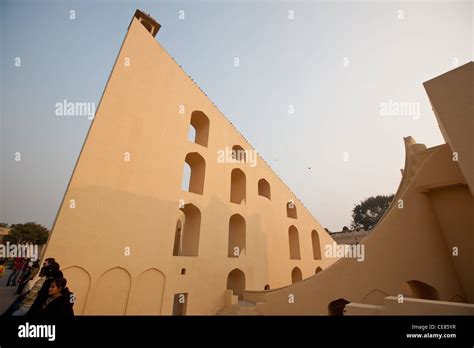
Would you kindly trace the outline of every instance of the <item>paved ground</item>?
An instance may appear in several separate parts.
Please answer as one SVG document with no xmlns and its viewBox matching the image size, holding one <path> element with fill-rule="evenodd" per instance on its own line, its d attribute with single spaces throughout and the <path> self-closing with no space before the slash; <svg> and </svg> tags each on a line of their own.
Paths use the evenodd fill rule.
<svg viewBox="0 0 474 348">
<path fill-rule="evenodd" d="M 12 270 L 8 270 L 7 272 L 6 270 L 4 276 L 0 278 L 0 315 L 6 310 L 15 299 L 16 298 L 14 294 L 17 288 L 16 286 L 12 286 L 6 287 L 5 285 L 9 276 Z"/>
</svg>

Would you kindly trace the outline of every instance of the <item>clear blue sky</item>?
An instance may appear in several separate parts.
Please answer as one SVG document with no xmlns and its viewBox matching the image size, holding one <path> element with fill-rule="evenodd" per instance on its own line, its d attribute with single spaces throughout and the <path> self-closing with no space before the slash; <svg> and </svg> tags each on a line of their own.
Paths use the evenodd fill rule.
<svg viewBox="0 0 474 348">
<path fill-rule="evenodd" d="M 65 100 L 76 102 L 98 102 L 135 9 L 139 8 L 150 14 L 163 25 L 156 38 L 235 125 L 325 227 L 336 231 L 349 223 L 354 204 L 371 195 L 394 193 L 398 185 L 404 161 L 403 136 L 411 135 L 418 141 L 433 146 L 444 142 L 421 83 L 453 68 L 453 58 L 461 65 L 473 59 L 473 2 L 402 2 L 232 1 L 0 1 L 1 116 L 0 221 L 11 223 L 35 221 L 51 227 L 91 121 L 84 117 L 55 117 L 55 103 Z M 414 102 L 420 104 L 420 117 L 381 115 L 380 104 L 390 100 L 401 103 Z M 233 57 L 240 57 L 240 68 L 233 67 Z M 288 105 L 295 105 L 295 115 L 288 115 Z M 22 162 L 15 162 L 14 153 L 21 152 Z M 21 57 L 21 67 L 15 67 L 15 57 Z M 180 9 L 185 11 L 185 20 L 178 19 Z M 343 152 L 349 152 L 349 161 L 343 161 Z M 74 10 L 77 18 L 70 20 L 70 10 Z M 294 11 L 294 19 L 290 21 L 288 11 Z M 348 57 L 349 65 L 344 67 L 344 57 Z M 399 19 L 401 9 L 404 19 Z"/>
</svg>

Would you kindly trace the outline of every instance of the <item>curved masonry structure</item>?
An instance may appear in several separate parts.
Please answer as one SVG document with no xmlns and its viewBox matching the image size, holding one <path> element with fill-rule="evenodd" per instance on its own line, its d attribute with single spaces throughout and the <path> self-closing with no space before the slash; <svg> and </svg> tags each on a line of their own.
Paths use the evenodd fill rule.
<svg viewBox="0 0 474 348">
<path fill-rule="evenodd" d="M 326 258 L 323 247 L 334 242 L 325 230 L 244 138 L 154 38 L 161 25 L 137 9 L 124 40 L 59 210 L 44 257 L 55 257 L 63 267 L 66 278 L 77 296 L 76 313 L 109 315 L 142 314 L 149 315 L 239 313 L 238 298 L 257 304 L 241 310 L 262 314 L 474 314 L 474 282 L 474 234 L 474 159 L 472 136 L 474 132 L 473 62 L 424 83 L 447 144 L 429 148 L 405 137 L 406 161 L 401 182 L 391 206 L 377 226 L 362 243 L 365 249 L 364 260 Z M 190 126 L 195 133 L 194 141 L 187 141 Z M 182 191 L 182 177 L 190 184 Z"/>
<path fill-rule="evenodd" d="M 227 288 L 233 289 L 235 294 L 241 294 L 243 289 L 262 290 L 267 286 L 280 287 L 291 283 L 293 270 L 297 267 L 305 279 L 313 275 L 317 267 L 326 268 L 336 259 L 325 259 L 320 250 L 312 252 L 313 239 L 317 237 L 320 247 L 333 241 L 324 229 L 243 137 L 153 37 L 160 25 L 144 13 L 137 10 L 124 40 L 59 210 L 45 254 L 58 260 L 65 270 L 65 276 L 77 295 L 76 314 L 214 314 L 225 305 Z M 188 190 L 181 190 L 181 183 L 185 167 L 190 171 Z M 187 140 L 190 127 L 195 131 L 194 141 Z M 290 250 L 298 249 L 298 255 L 290 259 Z M 290 249 L 290 226 L 293 236 Z"/>
</svg>

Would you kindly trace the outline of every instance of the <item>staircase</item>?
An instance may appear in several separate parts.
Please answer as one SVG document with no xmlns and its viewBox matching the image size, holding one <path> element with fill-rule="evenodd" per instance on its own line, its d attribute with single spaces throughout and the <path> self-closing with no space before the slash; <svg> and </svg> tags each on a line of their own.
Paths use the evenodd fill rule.
<svg viewBox="0 0 474 348">
<path fill-rule="evenodd" d="M 221 316 L 232 316 L 230 315 L 239 316 L 252 316 L 261 315 L 257 309 L 256 303 L 244 301 L 239 299 L 237 304 L 227 305 L 217 312 L 216 315 Z"/>
</svg>

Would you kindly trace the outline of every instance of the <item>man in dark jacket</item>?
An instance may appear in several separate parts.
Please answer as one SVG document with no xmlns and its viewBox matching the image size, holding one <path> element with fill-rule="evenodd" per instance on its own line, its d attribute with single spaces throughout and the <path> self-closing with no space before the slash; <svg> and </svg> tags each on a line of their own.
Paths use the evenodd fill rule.
<svg viewBox="0 0 474 348">
<path fill-rule="evenodd" d="M 52 262 L 47 266 L 43 267 L 42 271 L 43 271 L 46 278 L 41 288 L 38 292 L 38 294 L 36 298 L 28 312 L 26 313 L 26 317 L 31 317 L 36 316 L 41 309 L 43 304 L 44 304 L 49 295 L 49 290 L 52 281 L 56 278 L 62 278 L 63 274 L 60 270 L 60 265 L 56 262 Z"/>
<path fill-rule="evenodd" d="M 21 277 L 19 285 L 15 294 L 20 296 L 23 292 L 23 290 L 30 279 L 31 280 L 36 275 L 38 268 L 39 270 L 39 264 L 37 260 L 30 265 L 28 265 Z"/>
<path fill-rule="evenodd" d="M 66 286 L 67 280 L 61 277 L 62 278 L 56 278 L 52 280 L 48 293 L 48 297 L 45 302 L 41 305 L 41 309 L 37 313 L 35 317 L 46 320 L 59 320 L 68 318 L 74 316 L 73 307 L 72 294 Z"/>
</svg>

